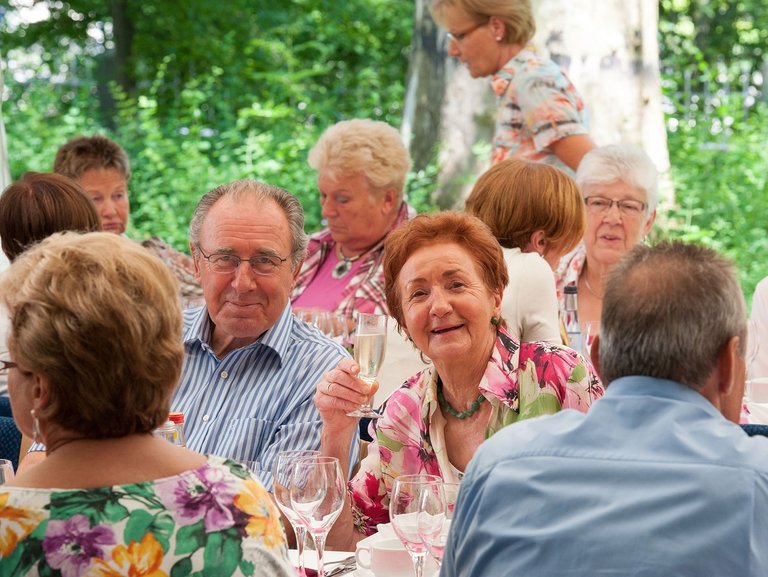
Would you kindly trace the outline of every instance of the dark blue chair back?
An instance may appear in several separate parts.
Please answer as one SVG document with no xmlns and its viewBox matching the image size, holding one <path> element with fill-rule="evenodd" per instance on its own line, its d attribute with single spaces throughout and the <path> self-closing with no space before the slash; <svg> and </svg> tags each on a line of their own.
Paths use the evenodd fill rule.
<svg viewBox="0 0 768 577">
<path fill-rule="evenodd" d="M 741 426 L 744 431 L 750 436 L 764 436 L 768 437 L 768 425 L 760 424 L 742 424 Z"/>
<path fill-rule="evenodd" d="M 0 416 L 7 417 L 12 417 L 11 405 L 9 397 L 6 395 L 0 395 Z"/>
<path fill-rule="evenodd" d="M 19 455 L 21 440 L 21 434 L 17 427 L 12 417 L 0 416 L 0 458 L 12 461 L 15 471 L 18 467 Z"/>
</svg>

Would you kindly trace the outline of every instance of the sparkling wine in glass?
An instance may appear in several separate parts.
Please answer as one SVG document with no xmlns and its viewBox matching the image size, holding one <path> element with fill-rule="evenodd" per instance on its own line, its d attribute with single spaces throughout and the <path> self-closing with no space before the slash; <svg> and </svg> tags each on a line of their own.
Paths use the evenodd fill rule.
<svg viewBox="0 0 768 577">
<path fill-rule="evenodd" d="M 273 467 L 273 494 L 277 505 L 292 526 L 296 539 L 300 576 L 305 576 L 304 551 L 306 529 L 298 514 L 293 510 L 290 497 L 290 492 L 294 465 L 297 460 L 308 457 L 319 456 L 319 451 L 299 450 L 285 451 L 279 453 Z"/>
<path fill-rule="evenodd" d="M 345 496 L 345 481 L 338 458 L 316 455 L 294 461 L 290 494 L 291 506 L 313 539 L 318 557 L 318 577 L 324 577 L 323 554 L 327 535 L 342 510 Z"/>
<path fill-rule="evenodd" d="M 435 495 L 439 494 L 442 481 L 438 476 L 422 474 L 418 475 L 404 475 L 396 478 L 392 489 L 389 508 L 391 522 L 395 532 L 411 556 L 416 577 L 423 577 L 427 552 L 427 548 L 419 533 L 419 515 L 422 496 L 425 492 Z M 436 512 L 440 501 L 434 500 L 435 504 L 431 511 Z"/>
<path fill-rule="evenodd" d="M 360 367 L 359 378 L 370 385 L 374 383 L 384 360 L 386 348 L 387 334 L 387 315 L 359 313 L 354 338 L 354 357 Z M 372 395 L 367 402 L 348 414 L 348 416 L 375 418 L 381 417 L 371 407 Z"/>
<path fill-rule="evenodd" d="M 443 482 L 439 485 L 437 490 L 424 490 L 421 495 L 419 507 L 418 528 L 419 535 L 430 554 L 440 567 L 448 536 L 459 487 L 458 483 Z"/>
</svg>

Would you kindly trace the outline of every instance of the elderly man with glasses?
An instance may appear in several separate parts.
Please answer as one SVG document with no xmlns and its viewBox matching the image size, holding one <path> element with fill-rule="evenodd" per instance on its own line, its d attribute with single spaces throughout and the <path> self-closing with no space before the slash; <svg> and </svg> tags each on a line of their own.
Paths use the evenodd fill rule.
<svg viewBox="0 0 768 577">
<path fill-rule="evenodd" d="M 239 180 L 219 187 L 202 196 L 190 223 L 190 247 L 206 305 L 185 312 L 183 336 L 186 356 L 182 376 L 172 401 L 172 410 L 184 412 L 187 443 L 192 450 L 228 457 L 244 463 L 257 472 L 266 488 L 272 487 L 271 469 L 279 451 L 320 448 L 321 419 L 312 401 L 315 383 L 348 354 L 344 349 L 292 315 L 289 296 L 306 253 L 303 210 L 296 198 L 285 190 L 252 180 Z"/>
</svg>

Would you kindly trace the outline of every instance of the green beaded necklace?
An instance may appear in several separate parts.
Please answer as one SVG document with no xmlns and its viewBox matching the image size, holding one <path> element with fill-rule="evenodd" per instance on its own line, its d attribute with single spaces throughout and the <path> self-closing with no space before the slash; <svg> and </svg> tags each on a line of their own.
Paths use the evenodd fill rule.
<svg viewBox="0 0 768 577">
<path fill-rule="evenodd" d="M 437 387 L 437 392 L 438 400 L 443 411 L 448 413 L 457 418 L 463 420 L 475 414 L 479 409 L 481 405 L 486 399 L 481 393 L 476 400 L 472 404 L 469 409 L 462 412 L 455 410 L 447 401 L 443 393 L 443 385 L 441 380 L 438 376 Z"/>
</svg>

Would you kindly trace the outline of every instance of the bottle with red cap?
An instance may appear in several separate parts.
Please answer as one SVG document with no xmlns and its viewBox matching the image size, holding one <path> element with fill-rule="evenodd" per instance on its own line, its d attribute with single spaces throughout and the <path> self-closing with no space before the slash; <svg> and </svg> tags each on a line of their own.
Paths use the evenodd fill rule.
<svg viewBox="0 0 768 577">
<path fill-rule="evenodd" d="M 185 420 L 183 412 L 170 412 L 169 415 L 169 420 L 174 423 L 176 430 L 176 436 L 174 440 L 174 443 L 180 446 L 186 446 L 186 441 L 184 431 L 184 422 Z"/>
</svg>

